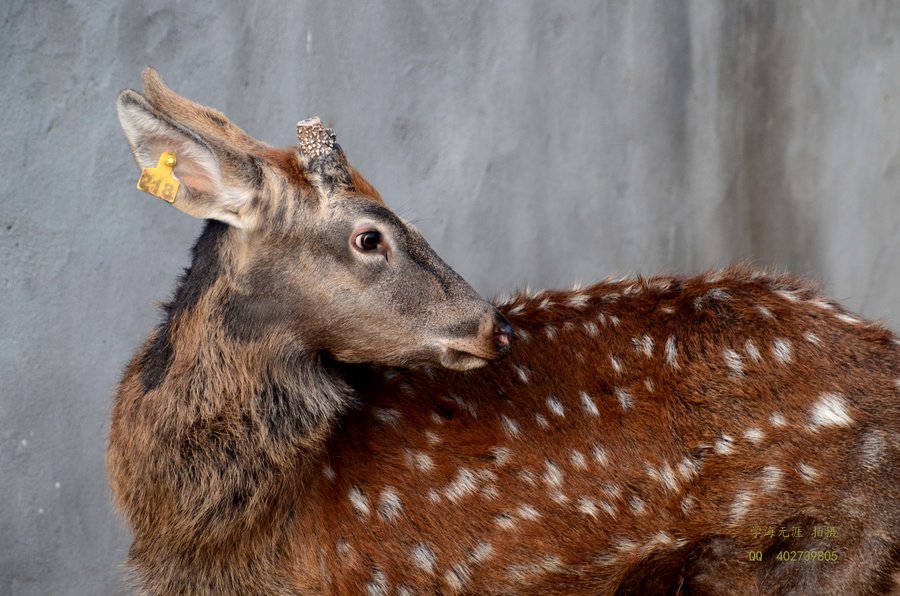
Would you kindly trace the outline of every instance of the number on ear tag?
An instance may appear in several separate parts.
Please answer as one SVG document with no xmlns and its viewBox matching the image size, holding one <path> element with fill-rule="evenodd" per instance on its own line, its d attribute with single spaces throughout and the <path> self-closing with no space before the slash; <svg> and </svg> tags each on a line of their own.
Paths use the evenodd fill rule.
<svg viewBox="0 0 900 596">
<path fill-rule="evenodd" d="M 174 153 L 167 151 L 161 154 L 157 166 L 153 168 L 144 168 L 137 184 L 137 188 L 170 203 L 174 203 L 180 184 L 173 174 L 173 170 L 177 160 Z"/>
</svg>

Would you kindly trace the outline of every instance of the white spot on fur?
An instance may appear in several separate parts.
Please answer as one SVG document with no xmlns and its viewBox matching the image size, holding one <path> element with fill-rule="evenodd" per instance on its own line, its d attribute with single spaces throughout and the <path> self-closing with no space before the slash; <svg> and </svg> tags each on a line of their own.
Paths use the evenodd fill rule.
<svg viewBox="0 0 900 596">
<path fill-rule="evenodd" d="M 670 335 L 665 344 L 665 358 L 668 365 L 673 368 L 678 369 L 679 365 L 677 359 L 677 350 L 675 337 Z"/>
<path fill-rule="evenodd" d="M 355 553 L 352 547 L 351 548 L 344 538 L 342 538 L 337 541 L 336 546 L 336 550 L 338 554 L 341 558 L 346 559 L 350 566 L 354 566 L 355 562 Z"/>
<path fill-rule="evenodd" d="M 354 510 L 361 516 L 368 517 L 370 510 L 368 500 L 364 493 L 359 488 L 354 486 L 348 492 L 349 499 Z"/>
<path fill-rule="evenodd" d="M 818 478 L 820 474 L 818 470 L 812 466 L 805 463 L 800 463 L 797 467 L 797 471 L 803 480 L 807 482 L 813 482 Z"/>
<path fill-rule="evenodd" d="M 581 401 L 584 409 L 587 414 L 591 416 L 599 416 L 599 411 L 595 403 L 591 397 L 586 393 L 582 391 L 580 394 Z"/>
<path fill-rule="evenodd" d="M 775 466 L 770 465 L 763 468 L 760 478 L 762 485 L 763 492 L 769 492 L 779 489 L 783 475 L 782 470 Z"/>
<path fill-rule="evenodd" d="M 608 456 L 605 450 L 601 446 L 597 445 L 592 448 L 592 454 L 597 463 L 601 466 L 606 466 L 608 463 Z"/>
<path fill-rule="evenodd" d="M 821 347 L 822 343 L 819 337 L 815 334 L 807 331 L 804 335 L 804 339 L 810 343 L 816 346 Z"/>
<path fill-rule="evenodd" d="M 759 445 L 759 444 L 764 438 L 764 434 L 762 430 L 758 428 L 754 427 L 747 429 L 744 433 L 744 437 L 749 441 L 755 445 Z"/>
<path fill-rule="evenodd" d="M 533 472 L 527 469 L 523 469 L 519 471 L 518 475 L 521 481 L 531 486 L 537 486 L 537 475 Z"/>
<path fill-rule="evenodd" d="M 405 454 L 406 462 L 409 467 L 420 472 L 429 473 L 434 469 L 434 463 L 430 455 L 422 451 L 406 449 Z"/>
<path fill-rule="evenodd" d="M 598 512 L 596 505 L 593 500 L 587 497 L 580 497 L 577 504 L 577 509 L 582 513 L 591 517 L 596 517 Z"/>
<path fill-rule="evenodd" d="M 400 418 L 400 414 L 398 411 L 391 408 L 374 408 L 374 415 L 377 420 L 383 424 L 386 424 L 396 428 L 399 424 Z"/>
<path fill-rule="evenodd" d="M 398 586 L 396 594 L 399 596 L 415 596 L 413 589 L 407 586 Z"/>
<path fill-rule="evenodd" d="M 516 581 L 523 582 L 530 581 L 535 577 L 551 573 L 558 572 L 563 566 L 561 559 L 557 556 L 546 556 L 533 563 L 509 566 L 506 570 L 507 576 Z"/>
<path fill-rule="evenodd" d="M 696 500 L 692 495 L 688 495 L 681 499 L 680 506 L 683 514 L 688 514 L 693 508 L 696 502 Z"/>
<path fill-rule="evenodd" d="M 775 317 L 771 310 L 765 306 L 761 305 L 757 305 L 755 308 L 763 317 L 771 319 L 775 319 Z"/>
<path fill-rule="evenodd" d="M 651 538 L 645 546 L 645 549 L 653 550 L 659 547 L 665 547 L 673 545 L 675 542 L 672 536 L 663 531 L 657 531 Z"/>
<path fill-rule="evenodd" d="M 684 481 L 688 481 L 698 474 L 700 469 L 700 462 L 697 460 L 689 456 L 685 456 L 677 465 L 678 474 L 682 479 Z"/>
<path fill-rule="evenodd" d="M 529 383 L 529 378 L 528 371 L 523 367 L 519 366 L 515 366 L 515 370 L 518 377 L 522 383 L 527 384 Z"/>
<path fill-rule="evenodd" d="M 502 446 L 499 446 L 491 448 L 490 452 L 493 458 L 495 464 L 499 467 L 505 466 L 508 462 L 510 458 L 512 453 L 510 449 Z"/>
<path fill-rule="evenodd" d="M 578 469 L 585 470 L 587 469 L 587 464 L 585 456 L 583 453 L 577 450 L 572 450 L 570 453 L 570 460 L 573 466 Z"/>
<path fill-rule="evenodd" d="M 628 539 L 620 539 L 616 544 L 616 549 L 621 552 L 630 552 L 636 549 L 638 545 L 635 541 Z"/>
<path fill-rule="evenodd" d="M 521 519 L 531 521 L 535 521 L 541 517 L 540 513 L 533 507 L 527 504 L 522 504 L 517 508 L 516 513 Z"/>
<path fill-rule="evenodd" d="M 387 521 L 392 521 L 396 519 L 402 510 L 402 504 L 398 494 L 393 487 L 388 486 L 381 492 L 378 508 L 379 517 Z"/>
<path fill-rule="evenodd" d="M 587 304 L 589 300 L 590 296 L 583 294 L 577 293 L 571 295 L 566 301 L 568 305 L 573 308 L 584 308 Z"/>
<path fill-rule="evenodd" d="M 622 372 L 622 368 L 621 364 L 618 359 L 614 356 L 611 355 L 610 358 L 611 365 L 613 369 L 617 374 L 621 374 Z"/>
<path fill-rule="evenodd" d="M 599 330 L 597 325 L 592 321 L 585 321 L 583 324 L 585 330 L 590 336 L 595 337 L 599 334 Z"/>
<path fill-rule="evenodd" d="M 430 413 L 430 419 L 434 424 L 439 425 L 443 425 L 444 423 L 444 419 L 440 415 L 435 412 Z"/>
<path fill-rule="evenodd" d="M 885 452 L 886 442 L 884 437 L 882 431 L 873 430 L 865 434 L 860 445 L 860 460 L 863 466 L 869 470 L 874 470 L 878 468 L 885 459 Z"/>
<path fill-rule="evenodd" d="M 476 563 L 483 563 L 492 557 L 494 553 L 492 545 L 486 542 L 481 542 L 473 549 L 469 557 L 469 561 Z"/>
<path fill-rule="evenodd" d="M 826 310 L 833 310 L 835 306 L 821 299 L 813 299 L 809 300 L 809 304 L 818 308 Z"/>
<path fill-rule="evenodd" d="M 619 401 L 623 410 L 627 410 L 631 408 L 633 404 L 633 398 L 631 394 L 627 391 L 620 388 L 616 388 L 614 392 L 615 396 Z"/>
<path fill-rule="evenodd" d="M 724 434 L 715 442 L 714 448 L 717 453 L 721 455 L 730 455 L 734 450 L 733 446 L 734 442 L 732 436 Z"/>
<path fill-rule="evenodd" d="M 788 340 L 779 338 L 773 341 L 771 349 L 774 356 L 780 363 L 788 363 L 793 360 L 791 343 Z"/>
<path fill-rule="evenodd" d="M 640 498 L 636 496 L 632 496 L 629 500 L 629 506 L 635 513 L 639 515 L 643 515 L 646 511 L 646 505 L 645 501 Z"/>
<path fill-rule="evenodd" d="M 620 324 L 620 319 L 616 316 L 611 314 L 608 318 L 610 323 L 615 327 L 618 327 Z"/>
<path fill-rule="evenodd" d="M 546 335 L 550 341 L 554 341 L 557 337 L 557 331 L 555 327 L 551 325 L 547 325 L 544 330 Z"/>
<path fill-rule="evenodd" d="M 420 569 L 430 575 L 434 574 L 434 569 L 437 561 L 436 557 L 430 547 L 425 542 L 419 542 L 414 545 L 410 553 L 413 563 Z"/>
<path fill-rule="evenodd" d="M 511 530 L 515 528 L 517 523 L 514 517 L 507 513 L 503 513 L 498 515 L 494 518 L 494 523 L 500 527 L 507 530 Z"/>
<path fill-rule="evenodd" d="M 522 313 L 524 309 L 524 303 L 520 303 L 515 306 L 511 308 L 507 311 L 507 316 L 516 316 Z"/>
<path fill-rule="evenodd" d="M 502 426 L 506 434 L 511 437 L 516 437 L 519 433 L 519 426 L 517 422 L 505 415 L 500 416 Z"/>
<path fill-rule="evenodd" d="M 650 281 L 648 285 L 653 289 L 659 292 L 666 292 L 671 289 L 672 285 L 672 280 L 668 279 L 659 278 L 655 278 Z"/>
<path fill-rule="evenodd" d="M 569 500 L 567 496 L 561 491 L 557 489 L 550 490 L 550 496 L 553 501 L 561 505 L 565 504 Z"/>
<path fill-rule="evenodd" d="M 440 501 L 440 495 L 433 489 L 429 489 L 426 495 L 429 501 L 434 504 L 438 504 Z"/>
<path fill-rule="evenodd" d="M 534 416 L 536 422 L 541 428 L 547 430 L 550 426 L 549 421 L 543 415 L 539 413 L 535 413 Z"/>
<path fill-rule="evenodd" d="M 810 411 L 810 419 L 809 430 L 816 433 L 820 428 L 831 427 L 848 426 L 854 422 L 847 412 L 845 399 L 842 396 L 834 393 L 823 393 L 813 405 Z"/>
<path fill-rule="evenodd" d="M 469 566 L 464 563 L 455 563 L 444 574 L 444 578 L 450 588 L 456 592 L 460 592 L 464 589 L 465 585 L 471 578 Z"/>
<path fill-rule="evenodd" d="M 464 497 L 473 493 L 477 490 L 476 477 L 472 471 L 466 468 L 460 468 L 455 479 L 444 489 L 444 495 L 452 502 L 456 503 Z"/>
<path fill-rule="evenodd" d="M 652 338 L 649 335 L 645 334 L 638 338 L 632 338 L 632 342 L 635 352 L 642 353 L 648 358 L 652 357 L 654 342 Z"/>
<path fill-rule="evenodd" d="M 726 301 L 731 299 L 731 296 L 728 292 L 721 288 L 712 288 L 703 295 L 699 297 L 695 300 L 694 305 L 697 310 L 702 310 L 707 303 L 714 301 Z"/>
<path fill-rule="evenodd" d="M 336 476 L 335 472 L 331 465 L 326 464 L 323 468 L 323 474 L 328 480 L 333 482 L 335 480 Z"/>
<path fill-rule="evenodd" d="M 791 291 L 783 290 L 776 290 L 774 293 L 780 296 L 786 300 L 790 302 L 799 302 L 800 300 L 799 296 L 795 292 Z"/>
<path fill-rule="evenodd" d="M 703 279 L 704 283 L 709 284 L 717 283 L 721 281 L 724 277 L 725 272 L 723 268 L 718 268 L 705 273 Z"/>
<path fill-rule="evenodd" d="M 442 441 L 441 437 L 435 432 L 428 430 L 430 431 L 425 431 L 424 435 L 427 442 L 432 446 L 436 445 Z"/>
<path fill-rule="evenodd" d="M 645 464 L 645 470 L 649 477 L 650 477 L 664 485 L 667 489 L 673 492 L 677 491 L 678 487 L 674 472 L 671 466 L 668 462 L 663 462 L 658 468 L 648 463 Z"/>
<path fill-rule="evenodd" d="M 842 313 L 838 313 L 834 317 L 841 321 L 853 325 L 858 325 L 863 322 L 859 319 L 850 315 Z"/>
<path fill-rule="evenodd" d="M 730 510 L 732 522 L 739 522 L 747 513 L 753 502 L 753 493 L 748 490 L 743 490 L 738 492 Z"/>
<path fill-rule="evenodd" d="M 554 414 L 559 417 L 564 417 L 564 409 L 562 404 L 556 397 L 551 396 L 546 400 L 546 404 L 549 410 Z"/>
<path fill-rule="evenodd" d="M 770 417 L 770 421 L 771 425 L 778 428 L 783 427 L 787 425 L 787 421 L 781 413 L 777 412 L 773 412 Z"/>
<path fill-rule="evenodd" d="M 383 571 L 376 567 L 372 569 L 372 572 L 369 582 L 368 582 L 365 587 L 368 596 L 388 596 L 390 587 L 390 585 Z"/>
<path fill-rule="evenodd" d="M 551 487 L 560 488 L 562 484 L 563 476 L 562 472 L 558 466 L 549 460 L 545 460 L 545 471 L 543 477 L 543 479 L 547 485 Z"/>
<path fill-rule="evenodd" d="M 723 357 L 727 366 L 732 372 L 734 374 L 738 376 L 743 376 L 744 372 L 743 360 L 737 352 L 731 349 L 725 349 L 723 352 Z"/>
<path fill-rule="evenodd" d="M 601 483 L 600 488 L 601 492 L 608 497 L 614 500 L 619 500 L 621 497 L 621 489 L 618 485 L 609 483 Z"/>
<path fill-rule="evenodd" d="M 546 297 L 539 303 L 538 308 L 542 310 L 546 310 L 550 308 L 552 305 L 552 303 L 549 297 Z"/>
<path fill-rule="evenodd" d="M 758 363 L 761 361 L 761 355 L 757 347 L 753 341 L 748 339 L 745 343 L 745 350 L 748 356 L 753 362 Z"/>
</svg>

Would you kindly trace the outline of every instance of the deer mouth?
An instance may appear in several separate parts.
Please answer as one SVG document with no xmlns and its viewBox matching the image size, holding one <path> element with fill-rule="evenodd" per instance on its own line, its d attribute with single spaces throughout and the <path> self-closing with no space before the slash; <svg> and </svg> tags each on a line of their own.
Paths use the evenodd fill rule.
<svg viewBox="0 0 900 596">
<path fill-rule="evenodd" d="M 489 363 L 489 362 L 498 358 L 496 355 L 492 357 L 485 354 L 475 353 L 465 350 L 458 349 L 447 346 L 442 349 L 439 356 L 439 361 L 442 366 L 451 370 L 464 371 L 482 367 Z"/>
<path fill-rule="evenodd" d="M 513 328 L 509 323 L 500 313 L 494 311 L 489 320 L 483 320 L 478 326 L 477 332 L 473 334 L 439 341 L 439 360 L 442 366 L 455 370 L 468 370 L 481 367 L 491 362 L 505 357 L 510 351 L 514 334 Z"/>
<path fill-rule="evenodd" d="M 490 362 L 498 360 L 506 356 L 509 351 L 509 341 L 501 342 L 492 337 L 488 342 L 477 341 L 453 340 L 445 343 L 440 349 L 439 360 L 441 365 L 447 368 L 455 370 L 468 370 L 484 366 Z"/>
</svg>

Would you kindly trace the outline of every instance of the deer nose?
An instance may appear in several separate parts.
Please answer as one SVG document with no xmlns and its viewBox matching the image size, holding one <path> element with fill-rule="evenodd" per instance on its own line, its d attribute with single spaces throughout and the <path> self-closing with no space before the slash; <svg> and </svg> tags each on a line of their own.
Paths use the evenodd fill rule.
<svg viewBox="0 0 900 596">
<path fill-rule="evenodd" d="M 499 313 L 495 313 L 494 320 L 494 341 L 499 351 L 504 354 L 509 350 L 514 333 L 513 328 L 509 322 Z"/>
</svg>

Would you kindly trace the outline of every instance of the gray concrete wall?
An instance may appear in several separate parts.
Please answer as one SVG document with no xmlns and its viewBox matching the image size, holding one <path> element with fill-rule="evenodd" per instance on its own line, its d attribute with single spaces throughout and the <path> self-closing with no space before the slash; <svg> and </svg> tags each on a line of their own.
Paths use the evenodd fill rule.
<svg viewBox="0 0 900 596">
<path fill-rule="evenodd" d="M 200 224 L 134 189 L 137 172 L 115 118 L 114 99 L 119 89 L 138 86 L 141 68 L 154 64 L 178 92 L 219 108 L 250 133 L 273 144 L 291 145 L 297 119 L 317 114 L 333 125 L 349 156 L 402 215 L 416 222 L 441 255 L 486 295 L 520 286 L 560 286 L 622 272 L 694 271 L 743 259 L 811 274 L 852 309 L 900 327 L 900 4 L 893 2 L 632 1 L 590 2 L 278 2 L 95 1 L 6 0 L 0 4 L 0 398 L 0 594 L 116 594 L 129 538 L 110 506 L 104 473 L 104 453 L 111 393 L 123 365 L 156 320 L 155 302 L 167 298 Z"/>
</svg>

